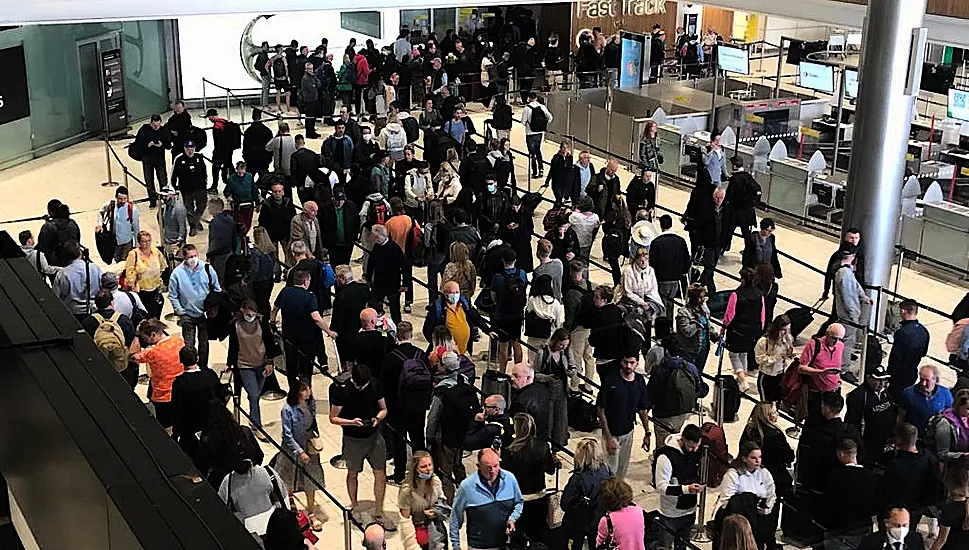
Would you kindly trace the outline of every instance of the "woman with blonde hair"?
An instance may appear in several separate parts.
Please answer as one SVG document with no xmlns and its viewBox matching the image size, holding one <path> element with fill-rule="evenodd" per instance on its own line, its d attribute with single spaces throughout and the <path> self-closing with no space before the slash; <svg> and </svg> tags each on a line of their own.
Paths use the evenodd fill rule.
<svg viewBox="0 0 969 550">
<path fill-rule="evenodd" d="M 721 537 L 721 544 L 719 550 L 758 550 L 758 546 L 753 535 L 751 526 L 748 520 L 744 516 L 737 514 L 733 514 L 726 517 L 723 523 L 723 529 Z"/>
<path fill-rule="evenodd" d="M 944 483 L 948 498 L 947 503 L 942 506 L 939 521 L 940 528 L 931 550 L 958 550 L 969 548 L 969 473 L 964 467 L 947 468 L 944 477 Z"/>
<path fill-rule="evenodd" d="M 779 417 L 775 402 L 762 402 L 755 405 L 748 420 L 740 439 L 740 445 L 750 442 L 756 443 L 762 450 L 762 466 L 770 472 L 774 480 L 776 493 L 782 497 L 787 496 L 793 487 L 793 480 L 788 468 L 795 460 L 795 453 L 789 444 L 786 435 L 777 424 Z"/>
<path fill-rule="evenodd" d="M 515 437 L 513 442 L 504 449 L 501 454 L 503 468 L 515 475 L 525 501 L 522 513 L 516 525 L 516 530 L 531 540 L 544 541 L 548 532 L 548 523 L 549 499 L 546 493 L 546 474 L 553 474 L 557 466 L 557 461 L 551 451 L 548 442 L 537 438 L 534 418 L 526 413 L 516 413 L 512 419 Z"/>
<path fill-rule="evenodd" d="M 448 150 L 448 154 L 449 160 L 441 165 L 440 169 L 433 179 L 434 197 L 444 201 L 445 205 L 451 205 L 456 201 L 462 189 L 462 184 L 459 177 L 459 173 L 455 163 L 450 160 L 452 153 L 456 156 L 456 153 L 453 148 Z M 460 161 L 455 160 L 456 164 L 460 164 Z"/>
<path fill-rule="evenodd" d="M 399 493 L 398 504 L 402 521 L 400 525 L 405 550 L 441 550 L 447 547 L 446 521 L 451 509 L 446 504 L 441 480 L 434 472 L 434 465 L 431 455 L 425 451 L 418 450 L 413 453 L 407 475 Z"/>
<path fill-rule="evenodd" d="M 577 442 L 574 463 L 574 469 L 561 495 L 560 505 L 565 514 L 563 524 L 569 545 L 572 550 L 582 550 L 584 544 L 591 550 L 596 549 L 595 540 L 598 521 L 605 511 L 600 498 L 600 491 L 604 482 L 613 474 L 605 460 L 605 454 L 599 439 L 592 437 L 584 437 Z"/>
<path fill-rule="evenodd" d="M 162 273 L 167 263 L 162 253 L 152 246 L 152 235 L 146 231 L 140 231 L 137 236 L 138 246 L 130 251 L 126 257 L 124 274 L 125 278 L 125 285 L 132 291 L 136 292 L 150 317 L 159 319 L 164 305 L 164 298 L 161 291 L 162 283 Z"/>
<path fill-rule="evenodd" d="M 445 267 L 441 281 L 441 292 L 445 294 L 445 287 L 449 281 L 454 281 L 458 283 L 462 297 L 470 301 L 474 293 L 477 273 L 474 263 L 470 259 L 470 253 L 466 244 L 459 241 L 454 241 L 450 246 L 450 251 L 449 256 L 451 260 Z"/>
</svg>

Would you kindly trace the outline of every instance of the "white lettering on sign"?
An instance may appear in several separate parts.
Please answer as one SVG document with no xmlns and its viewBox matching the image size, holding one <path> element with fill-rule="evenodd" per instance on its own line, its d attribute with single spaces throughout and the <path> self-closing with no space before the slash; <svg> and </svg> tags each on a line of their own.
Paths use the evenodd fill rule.
<svg viewBox="0 0 969 550">
<path fill-rule="evenodd" d="M 578 2 L 579 16 L 589 18 L 612 18 L 622 15 L 642 16 L 666 13 L 666 0 L 582 0 Z"/>
<path fill-rule="evenodd" d="M 4 104 L 4 99 L 2 95 L 0 95 L 0 108 L 3 108 L 5 103 Z"/>
</svg>

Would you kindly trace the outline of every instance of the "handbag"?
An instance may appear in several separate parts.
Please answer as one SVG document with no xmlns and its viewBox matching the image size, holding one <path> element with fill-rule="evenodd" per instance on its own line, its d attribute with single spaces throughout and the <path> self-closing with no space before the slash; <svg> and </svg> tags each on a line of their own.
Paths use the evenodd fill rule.
<svg viewBox="0 0 969 550">
<path fill-rule="evenodd" d="M 556 529 L 562 525 L 564 516 L 564 511 L 561 507 L 561 492 L 557 490 L 548 494 L 548 505 L 547 524 L 550 529 Z"/>
<path fill-rule="evenodd" d="M 546 339 L 550 338 L 552 331 L 552 320 L 543 318 L 533 311 L 529 311 L 525 313 L 524 324 L 524 332 L 525 336 Z"/>
<path fill-rule="evenodd" d="M 305 450 L 308 455 L 317 455 L 321 453 L 324 447 L 324 443 L 322 439 L 319 435 L 315 435 L 309 438 L 307 446 Z"/>
<path fill-rule="evenodd" d="M 615 541 L 614 533 L 614 529 L 610 514 L 606 513 L 605 517 L 607 524 L 607 535 L 601 544 L 596 547 L 596 550 L 618 550 L 618 546 Z"/>
</svg>

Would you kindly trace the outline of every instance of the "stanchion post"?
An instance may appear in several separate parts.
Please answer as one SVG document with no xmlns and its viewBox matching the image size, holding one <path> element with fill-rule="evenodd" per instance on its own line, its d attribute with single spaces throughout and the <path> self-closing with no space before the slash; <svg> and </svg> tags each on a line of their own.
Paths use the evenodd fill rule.
<svg viewBox="0 0 969 550">
<path fill-rule="evenodd" d="M 107 177 L 106 181 L 102 182 L 100 186 L 107 187 L 119 186 L 119 183 L 114 181 L 112 175 L 110 146 L 108 136 L 107 126 L 105 129 L 104 137 L 105 153 Z"/>
<path fill-rule="evenodd" d="M 893 288 L 893 292 L 896 296 L 898 293 L 900 282 L 900 278 L 903 266 L 905 252 L 905 248 L 900 248 L 899 251 L 898 264 L 897 264 L 895 280 Z"/>
<path fill-rule="evenodd" d="M 343 520 L 344 542 L 344 546 L 345 550 L 351 550 L 352 546 L 352 532 L 351 527 L 352 525 L 351 512 L 349 508 L 343 508 Z"/>
<path fill-rule="evenodd" d="M 204 77 L 202 80 L 202 98 L 203 106 L 202 108 L 203 112 L 207 111 L 207 101 L 206 84 L 206 80 Z"/>
<path fill-rule="evenodd" d="M 703 485 L 699 498 L 696 521 L 691 536 L 691 540 L 695 542 L 706 543 L 711 542 L 706 533 L 705 524 L 705 514 L 707 495 L 707 485 L 709 473 L 709 464 L 710 456 L 708 447 L 703 447 L 702 453 L 700 478 Z"/>
<path fill-rule="evenodd" d="M 226 111 L 225 116 L 227 120 L 231 120 L 231 114 L 230 93 L 231 93 L 229 89 L 227 87 L 226 92 Z"/>
</svg>

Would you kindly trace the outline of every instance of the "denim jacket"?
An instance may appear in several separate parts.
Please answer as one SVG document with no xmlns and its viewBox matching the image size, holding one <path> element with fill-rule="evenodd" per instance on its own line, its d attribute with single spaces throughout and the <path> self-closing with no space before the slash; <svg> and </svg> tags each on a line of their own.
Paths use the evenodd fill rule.
<svg viewBox="0 0 969 550">
<path fill-rule="evenodd" d="M 316 416 L 316 402 L 312 397 L 306 401 L 305 406 L 292 406 L 287 404 L 282 410 L 281 416 L 282 424 L 282 444 L 285 451 L 295 458 L 304 452 L 308 444 Z"/>
</svg>

